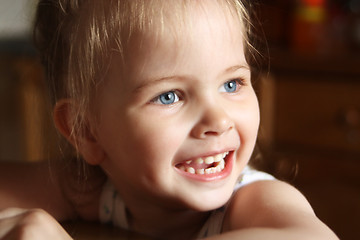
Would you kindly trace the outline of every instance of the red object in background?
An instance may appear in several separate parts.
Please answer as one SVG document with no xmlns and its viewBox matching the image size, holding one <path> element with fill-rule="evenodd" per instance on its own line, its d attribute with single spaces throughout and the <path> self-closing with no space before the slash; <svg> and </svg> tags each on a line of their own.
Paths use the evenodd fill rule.
<svg viewBox="0 0 360 240">
<path fill-rule="evenodd" d="M 318 7 L 322 7 L 324 6 L 326 1 L 324 0 L 302 0 L 302 4 L 303 3 L 308 6 Z"/>
<path fill-rule="evenodd" d="M 326 0 L 302 0 L 298 2 L 293 21 L 293 28 L 291 38 L 291 44 L 294 51 L 299 53 L 312 54 L 321 52 L 324 44 L 324 40 L 326 32 Z"/>
</svg>

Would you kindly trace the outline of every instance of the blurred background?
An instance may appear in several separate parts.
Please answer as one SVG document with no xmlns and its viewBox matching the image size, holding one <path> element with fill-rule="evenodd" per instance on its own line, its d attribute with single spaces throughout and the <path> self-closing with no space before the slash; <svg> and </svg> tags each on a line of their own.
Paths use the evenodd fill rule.
<svg viewBox="0 0 360 240">
<path fill-rule="evenodd" d="M 50 112 L 48 109 L 49 105 L 46 94 L 42 69 L 33 46 L 32 37 L 32 31 L 33 21 L 37 0 L 0 0 L 0 117 L 0 160 L 17 161 L 34 161 L 54 156 L 58 151 L 56 147 L 56 141 L 52 141 L 56 135 L 52 127 Z"/>
<path fill-rule="evenodd" d="M 267 42 L 261 41 L 260 46 L 266 59 L 258 93 L 261 107 L 262 121 L 259 136 L 263 149 L 271 163 L 265 163 L 267 170 L 279 177 L 285 179 L 300 189 L 310 201 L 317 215 L 337 233 L 344 240 L 360 240 L 360 0 L 257 0 L 257 18 L 264 28 L 258 31 L 266 36 Z M 0 0 L 0 161 L 37 161 L 54 158 L 59 155 L 56 139 L 57 135 L 52 125 L 49 102 L 45 91 L 43 73 L 31 39 L 31 30 L 36 0 Z"/>
</svg>

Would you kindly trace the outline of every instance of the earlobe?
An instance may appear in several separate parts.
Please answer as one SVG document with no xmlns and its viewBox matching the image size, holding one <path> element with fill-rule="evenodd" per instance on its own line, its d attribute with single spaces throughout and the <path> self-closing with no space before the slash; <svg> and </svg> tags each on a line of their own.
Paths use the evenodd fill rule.
<svg viewBox="0 0 360 240">
<path fill-rule="evenodd" d="M 77 104 L 73 100 L 69 99 L 60 99 L 56 104 L 54 108 L 53 117 L 55 125 L 58 130 L 74 147 L 82 156 L 87 163 L 93 165 L 99 165 L 105 158 L 105 154 L 102 148 L 91 130 L 92 129 L 90 125 L 89 121 L 87 121 L 81 126 L 83 130 L 78 129 L 74 129 L 76 126 L 75 122 L 77 121 L 75 114 L 74 114 L 77 110 Z"/>
</svg>

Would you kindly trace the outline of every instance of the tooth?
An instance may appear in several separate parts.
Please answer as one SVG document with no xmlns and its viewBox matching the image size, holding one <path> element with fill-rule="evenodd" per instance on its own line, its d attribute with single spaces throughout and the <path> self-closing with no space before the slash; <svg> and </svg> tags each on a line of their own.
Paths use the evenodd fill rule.
<svg viewBox="0 0 360 240">
<path fill-rule="evenodd" d="M 185 171 L 186 170 L 185 166 L 180 166 L 179 169 L 183 171 Z"/>
<path fill-rule="evenodd" d="M 216 168 L 214 167 L 210 167 L 212 168 L 205 169 L 205 173 L 208 174 L 213 174 L 217 172 Z"/>
<path fill-rule="evenodd" d="M 210 164 L 214 163 L 214 157 L 210 156 L 212 157 L 206 157 L 204 161 L 205 161 L 206 164 Z"/>
<path fill-rule="evenodd" d="M 192 162 L 192 160 L 188 160 L 190 161 L 186 161 L 186 164 L 191 164 Z"/>
<path fill-rule="evenodd" d="M 223 158 L 225 158 L 229 153 L 230 152 L 227 152 L 223 153 Z"/>
<path fill-rule="evenodd" d="M 205 161 L 201 158 L 199 158 L 194 161 L 198 164 L 203 164 L 204 162 Z"/>
<path fill-rule="evenodd" d="M 222 171 L 225 167 L 225 161 L 223 160 L 221 161 L 220 161 L 218 165 L 221 169 Z"/>
<path fill-rule="evenodd" d="M 216 166 L 218 167 L 215 167 L 216 171 L 217 172 L 221 172 L 222 170 L 220 166 Z"/>
<path fill-rule="evenodd" d="M 223 154 L 219 154 L 214 157 L 214 162 L 220 162 L 223 158 Z"/>
<path fill-rule="evenodd" d="M 196 172 L 196 174 L 200 174 L 201 175 L 205 174 L 205 169 L 197 169 Z"/>
<path fill-rule="evenodd" d="M 195 174 L 195 169 L 191 167 L 190 167 L 186 169 L 187 172 L 193 174 Z"/>
</svg>

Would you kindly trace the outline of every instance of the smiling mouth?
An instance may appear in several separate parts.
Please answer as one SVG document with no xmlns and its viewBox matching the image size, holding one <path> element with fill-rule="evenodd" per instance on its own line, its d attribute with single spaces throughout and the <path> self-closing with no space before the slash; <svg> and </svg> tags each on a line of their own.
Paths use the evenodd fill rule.
<svg viewBox="0 0 360 240">
<path fill-rule="evenodd" d="M 228 156 L 229 152 L 225 152 L 216 155 L 202 158 L 198 158 L 194 160 L 190 160 L 183 163 L 180 163 L 175 166 L 182 171 L 192 174 L 201 175 L 205 175 L 214 174 L 222 172 L 225 168 L 226 162 L 226 157 Z"/>
</svg>

